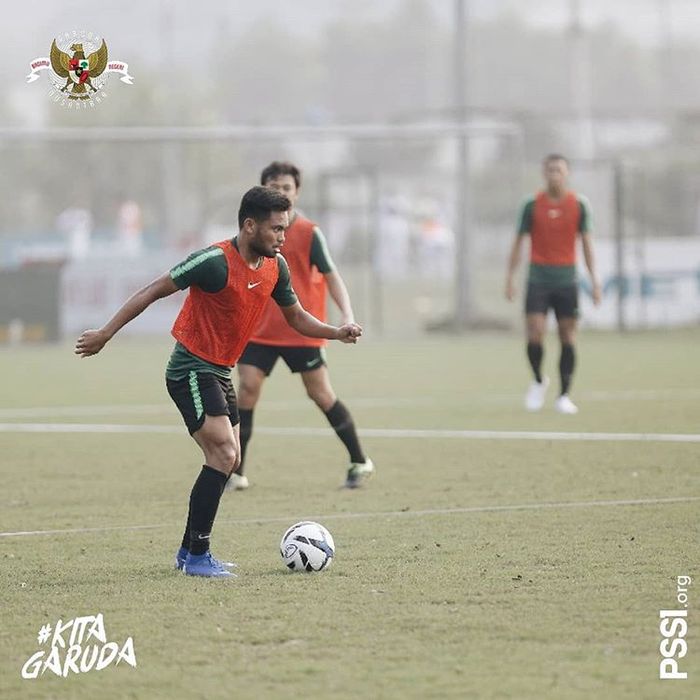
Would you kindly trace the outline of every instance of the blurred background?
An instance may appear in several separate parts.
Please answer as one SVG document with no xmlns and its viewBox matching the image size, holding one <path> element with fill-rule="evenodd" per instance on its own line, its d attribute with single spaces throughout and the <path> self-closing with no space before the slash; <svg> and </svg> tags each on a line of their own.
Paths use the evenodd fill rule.
<svg viewBox="0 0 700 700">
<path fill-rule="evenodd" d="M 271 160 L 290 159 L 304 171 L 300 209 L 319 223 L 352 294 L 357 316 L 372 337 L 409 338 L 435 332 L 520 328 L 522 299 L 508 305 L 503 296 L 506 260 L 522 200 L 541 186 L 540 163 L 545 153 L 562 151 L 572 162 L 572 186 L 591 200 L 598 265 L 604 288 L 603 306 L 593 311 L 585 274 L 581 274 L 583 325 L 614 330 L 697 324 L 700 318 L 700 157 L 695 147 L 700 131 L 700 2 L 689 0 L 395 0 L 330 3 L 323 0 L 194 3 L 125 0 L 94 9 L 76 1 L 3 3 L 0 129 L 0 343 L 53 341 L 105 322 L 128 295 L 197 248 L 234 235 L 238 201 Z M 110 58 L 128 62 L 133 86 L 111 76 L 105 87 L 106 98 L 94 108 L 70 109 L 54 101 L 47 73 L 28 85 L 29 62 L 48 55 L 54 37 L 73 29 L 99 32 L 107 42 Z M 167 333 L 182 300 L 175 294 L 124 330 L 130 333 Z"/>
</svg>

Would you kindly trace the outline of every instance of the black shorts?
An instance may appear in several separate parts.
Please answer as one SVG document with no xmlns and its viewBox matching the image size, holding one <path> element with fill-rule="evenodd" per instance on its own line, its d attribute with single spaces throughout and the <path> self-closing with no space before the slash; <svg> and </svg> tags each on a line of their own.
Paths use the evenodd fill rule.
<svg viewBox="0 0 700 700">
<path fill-rule="evenodd" d="M 250 342 L 246 347 L 237 364 L 245 364 L 255 366 L 269 376 L 278 358 L 282 358 L 292 373 L 311 371 L 326 365 L 324 348 L 316 347 L 290 346 L 274 346 Z"/>
<path fill-rule="evenodd" d="M 239 415 L 236 395 L 231 380 L 222 378 L 212 373 L 191 371 L 186 379 L 178 380 L 166 379 L 167 390 L 181 414 L 190 434 L 192 434 L 201 428 L 207 415 L 215 416 L 228 415 L 232 426 L 239 424 Z"/>
<path fill-rule="evenodd" d="M 559 287 L 530 283 L 527 287 L 525 310 L 527 314 L 538 313 L 547 314 L 550 308 L 554 310 L 557 320 L 564 318 L 578 318 L 578 286 L 574 284 Z"/>
</svg>

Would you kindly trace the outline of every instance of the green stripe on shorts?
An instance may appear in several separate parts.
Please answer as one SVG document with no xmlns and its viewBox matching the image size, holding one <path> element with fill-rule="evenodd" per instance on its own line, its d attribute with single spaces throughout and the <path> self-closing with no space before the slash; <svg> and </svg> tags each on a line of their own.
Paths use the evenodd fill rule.
<svg viewBox="0 0 700 700">
<path fill-rule="evenodd" d="M 189 384 L 196 413 L 197 420 L 201 417 L 204 411 L 203 408 L 202 401 L 197 379 L 197 374 L 194 370 L 189 373 Z"/>
</svg>

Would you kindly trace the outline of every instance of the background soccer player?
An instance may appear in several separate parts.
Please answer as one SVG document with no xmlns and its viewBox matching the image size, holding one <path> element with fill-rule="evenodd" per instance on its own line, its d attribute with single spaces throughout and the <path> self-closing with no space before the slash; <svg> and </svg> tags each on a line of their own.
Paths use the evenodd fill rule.
<svg viewBox="0 0 700 700">
<path fill-rule="evenodd" d="M 303 309 L 291 287 L 287 264 L 279 254 L 289 222 L 290 201 L 281 193 L 266 187 L 254 187 L 243 196 L 239 211 L 239 235 L 192 254 L 184 261 L 130 297 L 108 323 L 100 330 L 85 330 L 77 341 L 75 352 L 83 358 L 97 354 L 117 331 L 157 300 L 189 287 L 189 293 L 172 329 L 176 343 L 166 370 L 167 389 L 182 415 L 188 430 L 203 452 L 205 463 L 191 491 L 186 529 L 176 559 L 177 566 L 187 574 L 212 577 L 231 577 L 230 564 L 217 561 L 209 552 L 209 541 L 220 499 L 227 480 L 240 461 L 239 420 L 235 393 L 231 381 L 231 366 L 236 362 L 257 324 L 270 296 L 275 300 L 285 321 L 303 335 L 355 343 L 362 331 L 355 323 L 335 327 L 323 323 Z"/>
<path fill-rule="evenodd" d="M 506 284 L 506 296 L 510 301 L 515 298 L 514 275 L 519 265 L 524 237 L 530 235 L 530 263 L 525 307 L 527 334 L 527 354 L 535 378 L 527 393 L 525 403 L 527 410 L 534 411 L 540 410 L 544 403 L 549 380 L 541 374 L 546 318 L 550 308 L 554 310 L 557 321 L 561 350 L 559 366 L 561 387 L 554 407 L 562 414 L 576 414 L 578 409 L 568 396 L 575 365 L 575 348 L 578 312 L 578 292 L 576 266 L 576 239 L 581 236 L 584 258 L 592 283 L 593 300 L 596 305 L 600 303 L 601 291 L 595 268 L 590 233 L 590 213 L 586 200 L 567 188 L 569 171 L 568 162 L 564 156 L 552 153 L 545 158 L 543 168 L 546 189 L 527 201 L 521 212 L 519 228 L 509 259 Z"/>
<path fill-rule="evenodd" d="M 228 488 L 248 488 L 248 480 L 243 472 L 247 446 L 252 434 L 253 412 L 259 398 L 264 380 L 271 372 L 278 358 L 282 358 L 293 373 L 300 373 L 308 395 L 322 411 L 348 451 L 350 463 L 345 485 L 350 488 L 356 487 L 374 471 L 374 465 L 362 450 L 352 416 L 344 404 L 337 398 L 331 385 L 324 352 L 325 339 L 305 337 L 286 324 L 280 310 L 273 304 L 268 303 L 260 323 L 238 363 L 241 455 L 241 464 L 229 483 Z M 353 324 L 354 316 L 347 289 L 329 254 L 324 236 L 313 222 L 303 217 L 293 208 L 289 228 L 286 233 L 284 256 L 290 268 L 293 286 L 303 306 L 320 319 L 326 321 L 326 295 L 327 289 L 338 308 L 344 324 Z M 299 196 L 302 174 L 292 163 L 273 162 L 262 171 L 261 184 L 274 188 L 289 198 L 294 208 Z"/>
</svg>

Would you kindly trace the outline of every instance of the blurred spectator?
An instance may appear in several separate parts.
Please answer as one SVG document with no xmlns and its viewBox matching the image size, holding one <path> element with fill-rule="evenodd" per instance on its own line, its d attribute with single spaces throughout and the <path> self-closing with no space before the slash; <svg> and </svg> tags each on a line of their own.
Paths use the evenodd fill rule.
<svg viewBox="0 0 700 700">
<path fill-rule="evenodd" d="M 408 271 L 410 240 L 410 228 L 408 219 L 409 203 L 407 199 L 399 195 L 383 197 L 379 206 L 379 229 L 376 233 L 376 253 L 374 259 L 377 270 L 388 278 L 402 278 L 407 275 Z"/>
<path fill-rule="evenodd" d="M 118 248 L 124 254 L 130 257 L 135 257 L 140 254 L 143 248 L 143 223 L 141 209 L 138 203 L 132 200 L 125 200 L 118 209 L 118 225 L 117 230 Z"/>
<path fill-rule="evenodd" d="M 446 224 L 440 210 L 439 204 L 434 199 L 423 199 L 416 205 L 416 213 L 419 224 L 418 253 L 418 265 L 419 271 L 423 276 L 427 276 L 436 274 L 447 277 L 452 276 L 454 269 L 454 234 L 450 227 Z"/>
<path fill-rule="evenodd" d="M 87 209 L 78 207 L 70 207 L 61 212 L 56 219 L 56 228 L 66 241 L 66 248 L 69 259 L 84 259 L 89 255 L 93 225 L 92 215 Z"/>
</svg>

